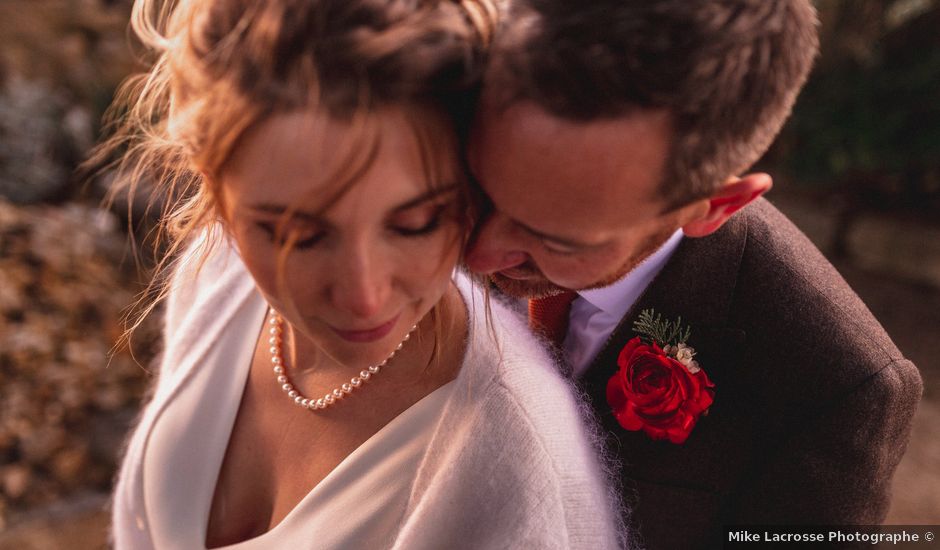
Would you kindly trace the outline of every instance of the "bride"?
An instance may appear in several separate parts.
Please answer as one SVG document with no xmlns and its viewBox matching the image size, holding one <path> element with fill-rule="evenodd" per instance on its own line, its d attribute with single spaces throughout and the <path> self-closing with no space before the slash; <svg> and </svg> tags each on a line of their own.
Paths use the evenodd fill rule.
<svg viewBox="0 0 940 550">
<path fill-rule="evenodd" d="M 137 0 L 133 28 L 157 56 L 151 72 L 129 83 L 116 108 L 122 129 L 101 151 L 126 150 L 121 167 L 130 186 L 147 177 L 170 202 L 162 223 L 171 243 L 166 262 L 164 348 L 152 397 L 130 439 L 114 493 L 112 535 L 116 548 L 614 548 L 622 545 L 621 517 L 576 397 L 520 321 L 455 268 L 472 222 L 473 203 L 461 155 L 461 139 L 498 11 L 488 0 Z"/>
</svg>

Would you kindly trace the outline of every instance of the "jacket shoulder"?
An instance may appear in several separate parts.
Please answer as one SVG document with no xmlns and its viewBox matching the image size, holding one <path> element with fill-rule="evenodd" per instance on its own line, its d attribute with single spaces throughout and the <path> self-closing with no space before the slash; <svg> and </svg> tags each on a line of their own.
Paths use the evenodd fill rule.
<svg viewBox="0 0 940 550">
<path fill-rule="evenodd" d="M 763 200 L 744 211 L 747 233 L 731 309 L 731 322 L 744 330 L 747 336 L 743 364 L 753 366 L 763 376 L 773 369 L 774 379 L 799 385 L 802 394 L 821 398 L 823 393 L 857 386 L 887 368 L 900 369 L 916 376 L 916 370 L 903 355 L 874 316 L 835 268 L 793 223 L 768 202 Z M 886 382 L 894 379 L 887 375 Z"/>
</svg>

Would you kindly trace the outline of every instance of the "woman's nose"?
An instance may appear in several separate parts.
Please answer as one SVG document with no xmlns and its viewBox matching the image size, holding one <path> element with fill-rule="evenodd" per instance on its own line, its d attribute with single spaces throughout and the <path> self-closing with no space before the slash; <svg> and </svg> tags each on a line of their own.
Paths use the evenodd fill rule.
<svg viewBox="0 0 940 550">
<path fill-rule="evenodd" d="M 377 321 L 385 321 L 375 317 L 392 312 L 383 311 L 390 296 L 391 284 L 390 266 L 385 261 L 375 257 L 375 252 L 361 249 L 350 253 L 340 263 L 334 275 L 333 300 L 336 307 L 356 318 Z"/>
</svg>

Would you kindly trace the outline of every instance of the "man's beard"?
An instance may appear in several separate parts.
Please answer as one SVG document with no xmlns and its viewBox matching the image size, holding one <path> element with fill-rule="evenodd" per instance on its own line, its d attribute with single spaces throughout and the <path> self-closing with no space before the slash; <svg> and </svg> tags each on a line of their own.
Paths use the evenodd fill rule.
<svg viewBox="0 0 940 550">
<path fill-rule="evenodd" d="M 674 233 L 675 229 L 671 227 L 651 236 L 642 243 L 638 251 L 629 257 L 626 262 L 617 269 L 591 284 L 575 289 L 568 289 L 558 286 L 547 279 L 537 267 L 527 264 L 512 269 L 527 272 L 530 278 L 524 279 L 513 279 L 498 273 L 488 274 L 488 279 L 496 288 L 509 297 L 520 299 L 538 299 L 558 294 L 567 290 L 587 290 L 606 287 L 620 280 L 660 248 Z"/>
<path fill-rule="evenodd" d="M 534 299 L 546 297 L 554 295 L 564 291 L 566 289 L 561 288 L 544 278 L 541 273 L 535 270 L 536 276 L 531 279 L 521 280 L 509 278 L 499 273 L 493 273 L 487 276 L 488 280 L 500 291 L 504 294 L 512 298 L 523 299 Z"/>
</svg>

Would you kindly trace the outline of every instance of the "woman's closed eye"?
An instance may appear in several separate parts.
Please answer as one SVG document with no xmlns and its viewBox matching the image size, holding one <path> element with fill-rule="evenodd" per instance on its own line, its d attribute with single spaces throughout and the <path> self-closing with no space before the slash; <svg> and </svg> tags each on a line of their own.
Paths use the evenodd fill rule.
<svg viewBox="0 0 940 550">
<path fill-rule="evenodd" d="M 430 234 L 437 230 L 440 226 L 448 210 L 448 205 L 441 204 L 419 212 L 402 214 L 397 217 L 389 227 L 396 233 L 405 237 L 418 237 Z"/>
<path fill-rule="evenodd" d="M 283 233 L 279 233 L 277 223 L 258 221 L 255 225 L 263 231 L 271 242 L 281 246 L 285 245 L 290 240 L 294 242 L 293 247 L 297 249 L 307 249 L 312 247 L 318 243 L 325 235 L 324 231 L 314 228 L 303 228 L 289 227 L 283 229 Z"/>
<path fill-rule="evenodd" d="M 438 205 L 431 208 L 398 214 L 387 225 L 388 230 L 394 235 L 410 238 L 417 238 L 432 234 L 440 228 L 450 209 L 447 205 Z M 284 228 L 279 228 L 277 222 L 265 221 L 256 221 L 255 225 L 262 231 L 270 242 L 278 246 L 283 246 L 289 242 L 293 243 L 293 248 L 301 250 L 313 248 L 328 236 L 328 231 L 319 227 L 290 225 Z"/>
</svg>

